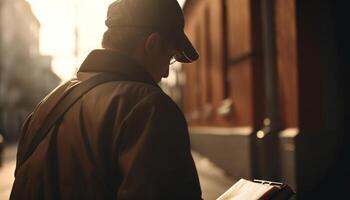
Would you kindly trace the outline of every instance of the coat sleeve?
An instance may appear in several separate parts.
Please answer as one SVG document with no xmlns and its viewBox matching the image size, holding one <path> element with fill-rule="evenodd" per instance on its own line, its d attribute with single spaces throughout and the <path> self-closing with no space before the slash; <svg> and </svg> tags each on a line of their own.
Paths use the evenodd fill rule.
<svg viewBox="0 0 350 200">
<path fill-rule="evenodd" d="M 118 191 L 118 199 L 201 199 L 201 192 L 197 173 L 193 159 L 190 150 L 190 145 L 187 125 L 182 113 L 171 99 L 162 93 L 156 93 L 146 98 L 133 109 L 123 124 L 120 134 L 120 144 L 118 160 L 118 164 L 122 179 Z"/>
</svg>

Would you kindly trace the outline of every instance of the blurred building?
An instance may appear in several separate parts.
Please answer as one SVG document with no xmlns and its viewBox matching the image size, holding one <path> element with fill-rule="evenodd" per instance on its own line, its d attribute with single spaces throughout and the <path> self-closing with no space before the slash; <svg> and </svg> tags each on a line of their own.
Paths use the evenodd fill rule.
<svg viewBox="0 0 350 200">
<path fill-rule="evenodd" d="M 346 45 L 342 42 L 347 36 L 343 32 L 348 16 L 339 1 L 267 0 L 258 1 L 252 0 L 187 0 L 184 6 L 186 21 L 186 31 L 201 55 L 199 61 L 194 64 L 183 66 L 182 71 L 185 75 L 182 87 L 176 87 L 182 91 L 183 109 L 190 126 L 192 148 L 208 157 L 234 178 L 264 179 L 284 182 L 292 186 L 298 193 L 297 199 L 331 199 L 337 196 L 344 197 L 347 191 L 346 187 L 348 174 L 349 143 L 346 131 L 345 88 L 343 83 L 344 79 L 342 71 L 345 64 Z"/>
<path fill-rule="evenodd" d="M 0 46 L 1 50 L 0 57 L 0 130 L 8 140 L 15 139 L 18 137 L 22 125 L 25 119 L 39 101 L 55 87 L 59 84 L 60 80 L 51 70 L 51 56 L 44 56 L 39 53 L 39 37 L 40 23 L 34 15 L 28 2 L 24 0 L 1 0 L 0 23 Z"/>
</svg>

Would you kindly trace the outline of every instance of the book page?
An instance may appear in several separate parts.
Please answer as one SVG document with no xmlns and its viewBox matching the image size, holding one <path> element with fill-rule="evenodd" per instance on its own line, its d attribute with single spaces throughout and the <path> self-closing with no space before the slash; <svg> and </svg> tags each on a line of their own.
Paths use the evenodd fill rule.
<svg viewBox="0 0 350 200">
<path fill-rule="evenodd" d="M 267 193 L 269 193 L 278 189 L 273 186 L 257 183 L 243 179 L 241 179 L 237 182 L 229 189 L 222 195 L 216 200 L 256 200 L 260 199 Z"/>
</svg>

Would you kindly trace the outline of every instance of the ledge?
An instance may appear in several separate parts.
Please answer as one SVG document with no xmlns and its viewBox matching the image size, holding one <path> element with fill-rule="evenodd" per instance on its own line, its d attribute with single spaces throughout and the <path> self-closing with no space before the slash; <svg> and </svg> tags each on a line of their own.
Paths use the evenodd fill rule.
<svg viewBox="0 0 350 200">
<path fill-rule="evenodd" d="M 240 127 L 217 127 L 193 126 L 189 128 L 189 132 L 192 134 L 198 134 L 217 135 L 240 135 L 247 136 L 251 134 L 252 134 L 253 130 L 252 128 L 248 126 Z"/>
</svg>

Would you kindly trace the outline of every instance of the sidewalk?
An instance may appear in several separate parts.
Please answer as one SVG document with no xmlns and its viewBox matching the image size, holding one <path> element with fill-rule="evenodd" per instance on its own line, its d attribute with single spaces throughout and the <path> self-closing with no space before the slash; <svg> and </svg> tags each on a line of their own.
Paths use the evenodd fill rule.
<svg viewBox="0 0 350 200">
<path fill-rule="evenodd" d="M 218 197 L 231 186 L 232 186 L 235 181 L 225 175 L 223 171 L 212 163 L 206 158 L 195 152 L 192 152 L 196 165 L 198 172 L 202 190 L 203 199 L 208 200 L 214 200 Z M 14 178 L 13 173 L 14 175 L 15 162 L 16 154 L 17 150 L 15 145 L 5 146 L 4 154 L 4 158 L 3 165 L 0 169 L 0 200 L 5 200 L 9 199 L 11 189 Z"/>
<path fill-rule="evenodd" d="M 5 200 L 9 199 L 10 192 L 11 190 L 14 179 L 14 171 L 16 162 L 16 158 L 17 146 L 15 145 L 7 145 L 4 150 L 3 165 L 0 169 L 0 198 L 1 200 Z"/>
<path fill-rule="evenodd" d="M 205 157 L 204 157 L 199 154 L 195 152 L 192 152 L 193 157 L 196 164 L 197 169 L 201 185 L 202 193 L 202 198 L 205 200 L 215 200 L 230 187 L 236 182 L 236 180 L 227 176 L 223 170 L 218 167 Z"/>
</svg>

